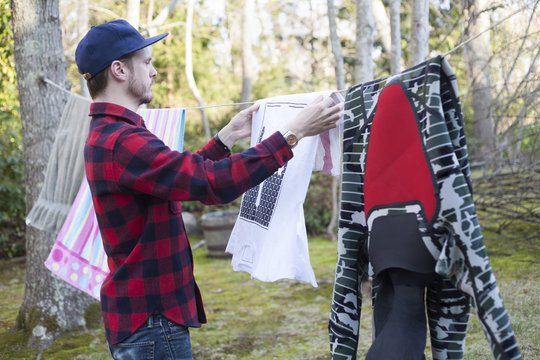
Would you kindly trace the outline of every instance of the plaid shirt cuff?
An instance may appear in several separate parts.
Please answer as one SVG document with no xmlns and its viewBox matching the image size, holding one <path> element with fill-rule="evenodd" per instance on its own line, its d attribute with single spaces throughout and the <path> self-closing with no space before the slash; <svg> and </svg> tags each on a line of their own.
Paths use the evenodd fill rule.
<svg viewBox="0 0 540 360">
<path fill-rule="evenodd" d="M 294 156 L 292 150 L 284 138 L 278 130 L 276 132 L 260 143 L 263 144 L 267 147 L 274 156 L 281 167 Z"/>
<path fill-rule="evenodd" d="M 230 151 L 226 151 L 224 147 L 217 143 L 217 142 L 214 136 L 202 149 L 197 152 L 206 159 L 209 159 L 215 161 L 222 159 L 230 155 Z"/>
</svg>

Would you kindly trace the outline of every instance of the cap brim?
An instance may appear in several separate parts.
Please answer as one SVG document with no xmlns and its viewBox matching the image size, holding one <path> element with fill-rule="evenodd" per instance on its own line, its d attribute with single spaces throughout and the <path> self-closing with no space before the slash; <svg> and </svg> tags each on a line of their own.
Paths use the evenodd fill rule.
<svg viewBox="0 0 540 360">
<path fill-rule="evenodd" d="M 156 42 L 161 40 L 166 37 L 169 33 L 167 32 L 156 36 L 145 39 L 145 43 L 147 43 L 146 47 L 147 46 L 154 44 Z"/>
<path fill-rule="evenodd" d="M 146 47 L 151 45 L 161 40 L 166 37 L 169 33 L 167 32 L 153 37 L 147 38 L 138 46 L 135 48 L 129 51 L 124 54 L 125 55 L 132 53 Z"/>
</svg>

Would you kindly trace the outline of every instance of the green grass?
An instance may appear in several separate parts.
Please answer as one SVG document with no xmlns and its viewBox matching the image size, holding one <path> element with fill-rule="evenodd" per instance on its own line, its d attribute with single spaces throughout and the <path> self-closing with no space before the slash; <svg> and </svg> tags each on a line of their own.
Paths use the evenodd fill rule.
<svg viewBox="0 0 540 360">
<path fill-rule="evenodd" d="M 330 308 L 336 256 L 336 243 L 320 238 L 309 240 L 311 260 L 319 284 L 318 288 L 294 281 L 285 280 L 274 283 L 266 283 L 251 279 L 247 273 L 232 271 L 229 260 L 208 259 L 205 247 L 194 250 L 195 266 L 195 275 L 202 292 L 209 323 L 200 328 L 191 330 L 191 338 L 195 359 L 235 359 L 329 359 L 327 325 Z M 504 238 L 497 234 L 484 233 L 491 262 L 525 360 L 540 357 L 540 284 L 539 280 L 540 260 L 540 235 L 528 241 L 520 240 L 520 231 L 540 233 L 538 227 L 515 230 L 517 238 Z M 11 330 L 24 292 L 24 264 L 20 262 L 0 262 L 0 359 L 35 359 L 38 352 L 25 349 L 23 334 Z M 102 329 L 88 331 L 71 332 L 60 337 L 42 354 L 41 359 L 108 359 L 108 353 Z M 475 315 L 471 314 L 468 333 L 465 359 L 492 359 L 489 347 Z M 360 332 L 359 358 L 363 358 L 371 342 L 371 302 L 364 300 Z M 426 348 L 426 358 L 431 359 L 430 348 Z"/>
</svg>

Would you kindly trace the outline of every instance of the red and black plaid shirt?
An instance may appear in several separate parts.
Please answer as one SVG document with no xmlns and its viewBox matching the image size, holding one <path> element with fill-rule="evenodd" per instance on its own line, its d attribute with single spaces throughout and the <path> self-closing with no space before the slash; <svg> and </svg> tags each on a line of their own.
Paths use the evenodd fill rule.
<svg viewBox="0 0 540 360">
<path fill-rule="evenodd" d="M 109 103 L 92 103 L 91 110 L 92 121 L 85 149 L 85 166 L 110 271 L 101 288 L 101 305 L 108 343 L 115 344 L 121 342 L 138 329 L 153 312 L 159 312 L 168 319 L 184 326 L 200 327 L 206 320 L 200 293 L 194 279 L 191 250 L 182 219 L 180 201 L 196 200 L 206 204 L 218 204 L 230 202 L 252 187 L 261 182 L 292 158 L 292 152 L 282 136 L 278 132 L 246 152 L 231 155 L 213 139 L 195 154 L 188 152 L 181 153 L 170 149 L 159 139 L 145 128 L 143 120 L 139 115 L 121 106 Z"/>
</svg>

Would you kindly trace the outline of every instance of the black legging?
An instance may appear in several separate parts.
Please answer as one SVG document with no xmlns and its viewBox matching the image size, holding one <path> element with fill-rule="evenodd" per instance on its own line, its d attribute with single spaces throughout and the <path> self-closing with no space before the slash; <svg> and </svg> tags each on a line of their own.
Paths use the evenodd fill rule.
<svg viewBox="0 0 540 360">
<path fill-rule="evenodd" d="M 434 274 L 423 274 L 397 268 L 390 268 L 380 274 L 381 284 L 378 290 L 374 306 L 374 319 L 376 331 L 375 339 L 367 355 L 366 360 L 419 360 L 424 359 L 424 353 L 427 331 L 425 309 L 425 286 L 434 279 Z"/>
</svg>

